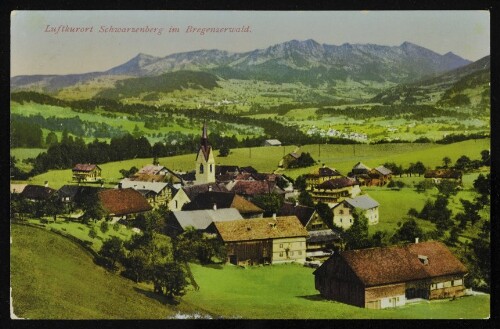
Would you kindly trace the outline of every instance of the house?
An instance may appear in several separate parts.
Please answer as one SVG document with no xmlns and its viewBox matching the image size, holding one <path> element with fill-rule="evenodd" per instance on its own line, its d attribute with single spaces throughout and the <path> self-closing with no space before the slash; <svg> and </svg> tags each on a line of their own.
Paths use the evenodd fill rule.
<svg viewBox="0 0 500 329">
<path fill-rule="evenodd" d="M 278 166 L 281 168 L 287 168 L 292 164 L 296 162 L 297 162 L 301 155 L 301 154 L 294 152 L 293 152 L 284 156 L 280 161 Z"/>
<path fill-rule="evenodd" d="M 195 176 L 196 178 L 194 182 L 196 184 L 202 184 L 211 183 L 216 181 L 215 176 L 215 162 L 211 145 L 208 142 L 208 137 L 206 121 L 203 126 L 202 132 L 202 136 L 200 140 L 200 144 L 196 158 L 195 163 L 195 169 L 196 171 Z"/>
<path fill-rule="evenodd" d="M 235 208 L 245 219 L 254 218 L 262 218 L 263 216 L 264 210 L 260 208 L 251 202 L 234 193 L 207 191 L 199 194 L 189 203 L 185 204 L 182 209 L 185 210 L 220 209 L 227 208 Z"/>
<path fill-rule="evenodd" d="M 371 170 L 372 169 L 360 162 L 356 163 L 350 172 L 354 175 L 358 175 L 369 174 L 369 173 Z"/>
<path fill-rule="evenodd" d="M 215 169 L 216 176 L 229 174 L 236 175 L 240 173 L 239 167 L 238 166 L 230 165 L 217 165 L 216 164 Z"/>
<path fill-rule="evenodd" d="M 174 184 L 182 184 L 183 180 L 181 176 L 173 171 L 161 165 L 156 165 L 150 164 L 143 167 L 135 174 L 127 179 L 135 181 L 156 182 L 162 182 Z"/>
<path fill-rule="evenodd" d="M 262 195 L 271 193 L 275 193 L 279 195 L 284 197 L 285 192 L 280 188 L 277 185 L 275 181 L 255 181 L 251 180 L 247 181 L 239 180 L 227 184 L 226 188 L 230 191 L 240 195 L 250 200 L 258 195 Z"/>
<path fill-rule="evenodd" d="M 324 182 L 311 188 L 310 194 L 314 202 L 333 203 L 337 203 L 347 198 L 353 198 L 361 193 L 358 181 L 354 179 L 346 177 L 342 177 L 333 179 Z"/>
<path fill-rule="evenodd" d="M 171 235 L 176 235 L 185 231 L 189 226 L 201 231 L 206 231 L 209 225 L 216 221 L 226 221 L 239 220 L 243 218 L 236 208 L 226 208 L 224 209 L 192 210 L 193 211 L 173 211 L 171 215 L 167 219 L 167 230 L 173 234 Z"/>
<path fill-rule="evenodd" d="M 335 244 L 339 242 L 341 238 L 339 233 L 331 230 L 314 208 L 287 202 L 285 202 L 277 214 L 280 216 L 296 216 L 309 233 L 309 236 L 306 240 L 306 256 L 310 258 L 318 258 L 331 255 L 330 250 L 336 249 Z"/>
<path fill-rule="evenodd" d="M 228 191 L 224 184 L 221 184 L 213 182 L 213 183 L 202 184 L 189 186 L 185 186 L 179 189 L 174 193 L 172 199 L 168 203 L 168 208 L 173 211 L 181 210 L 183 206 L 187 203 L 191 202 L 198 194 L 210 191 L 223 192 L 228 192 Z"/>
<path fill-rule="evenodd" d="M 358 209 L 362 211 L 368 220 L 368 225 L 376 225 L 379 221 L 379 203 L 367 195 L 360 195 L 353 198 L 347 198 L 341 202 L 337 204 L 332 207 L 333 217 L 333 222 L 336 226 L 341 227 L 344 229 L 348 229 L 353 223 L 353 213 L 354 209 Z"/>
<path fill-rule="evenodd" d="M 315 287 L 323 297 L 344 303 L 360 307 L 376 309 L 405 305 L 407 300 L 416 298 L 431 299 L 459 297 L 463 296 L 465 291 L 464 277 L 467 273 L 467 269 L 450 251 L 443 243 L 435 241 L 429 241 L 405 245 L 344 251 L 335 253 L 314 272 L 315 280 Z"/>
<path fill-rule="evenodd" d="M 101 173 L 101 168 L 94 164 L 76 164 L 72 169 L 72 180 L 80 182 L 96 182 L 102 180 Z"/>
<path fill-rule="evenodd" d="M 307 189 L 310 190 L 316 186 L 329 180 L 330 180 L 343 177 L 341 173 L 335 169 L 327 167 L 323 165 L 323 167 L 319 168 L 318 169 L 318 170 L 312 173 L 304 175 L 306 179 L 306 181 Z"/>
<path fill-rule="evenodd" d="M 33 185 L 27 184 L 23 190 L 20 194 L 20 196 L 26 199 L 33 201 L 42 201 L 47 200 L 57 191 L 47 186 L 35 185 Z"/>
<path fill-rule="evenodd" d="M 306 256 L 306 237 L 309 235 L 296 216 L 262 218 L 246 220 L 238 220 L 221 222 L 215 221 L 210 226 L 208 231 L 215 233 L 224 243 L 226 247 L 228 257 L 227 261 L 235 265 L 248 265 L 288 263 L 293 262 L 304 263 Z"/>
<path fill-rule="evenodd" d="M 258 173 L 258 171 L 254 168 L 251 166 L 244 166 L 246 167 L 241 167 L 239 168 L 241 173 Z"/>
<path fill-rule="evenodd" d="M 439 184 L 442 180 L 448 180 L 456 182 L 460 184 L 461 184 L 462 180 L 462 172 L 457 170 L 449 169 L 439 169 L 437 170 L 429 170 L 425 172 L 424 177 L 424 178 L 428 179 L 432 179 L 432 180 L 435 184 Z"/>
<path fill-rule="evenodd" d="M 268 139 L 264 141 L 263 146 L 281 146 L 282 144 L 279 140 L 275 139 Z"/>
<path fill-rule="evenodd" d="M 145 197 L 139 192 L 131 188 L 119 188 L 117 189 L 108 189 L 98 192 L 98 197 L 102 205 L 103 209 L 107 212 L 107 216 L 116 219 L 125 219 L 134 218 L 137 214 L 152 210 L 152 208 Z"/>
<path fill-rule="evenodd" d="M 126 189 L 131 188 L 138 191 L 147 198 L 148 202 L 155 208 L 159 206 L 167 203 L 171 199 L 172 195 L 172 187 L 169 183 L 161 182 L 156 182 L 136 181 L 125 178 L 126 179 L 121 180 L 117 187 Z"/>
<path fill-rule="evenodd" d="M 368 184 L 365 185 L 374 186 L 382 186 L 388 183 L 392 178 L 392 171 L 387 168 L 383 166 L 378 166 L 370 171 L 369 174 L 370 180 Z"/>
</svg>

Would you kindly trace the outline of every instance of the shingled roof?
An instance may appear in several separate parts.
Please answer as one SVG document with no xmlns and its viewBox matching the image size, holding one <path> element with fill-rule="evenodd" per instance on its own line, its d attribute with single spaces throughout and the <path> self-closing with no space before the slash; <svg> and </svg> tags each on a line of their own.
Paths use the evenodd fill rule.
<svg viewBox="0 0 500 329">
<path fill-rule="evenodd" d="M 236 181 L 230 190 L 238 194 L 251 196 L 272 193 L 272 192 L 280 194 L 284 194 L 284 191 L 278 187 L 277 188 L 276 182 L 272 181 Z"/>
<path fill-rule="evenodd" d="M 228 191 L 224 185 L 225 184 L 211 183 L 207 183 L 205 184 L 201 184 L 189 186 L 186 186 L 182 188 L 191 201 L 192 200 L 198 195 L 198 194 L 207 192 L 211 190 L 211 191 L 222 192 L 228 192 Z"/>
<path fill-rule="evenodd" d="M 429 241 L 420 243 L 412 244 L 401 246 L 393 246 L 382 248 L 374 248 L 345 251 L 333 256 L 313 273 L 316 274 L 326 268 L 325 264 L 331 261 L 335 257 L 341 257 L 366 287 L 397 283 L 455 274 L 463 274 L 467 273 L 467 269 L 450 251 L 443 243 L 435 241 Z M 424 264 L 418 256 L 427 258 L 428 263 Z"/>
<path fill-rule="evenodd" d="M 192 201 L 184 206 L 183 210 L 190 210 L 213 209 L 214 205 L 216 205 L 217 209 L 226 208 L 234 208 L 238 210 L 241 214 L 246 214 L 263 213 L 264 211 L 251 202 L 238 195 L 234 193 L 222 192 L 209 191 L 202 193 L 198 194 Z"/>
<path fill-rule="evenodd" d="M 385 176 L 392 174 L 392 171 L 389 169 L 383 166 L 379 166 L 375 168 L 374 169 L 374 170 Z"/>
<path fill-rule="evenodd" d="M 164 182 L 157 182 L 137 181 L 131 180 L 125 178 L 125 179 L 121 180 L 120 183 L 122 187 L 122 188 L 126 189 L 127 188 L 132 188 L 136 190 L 148 190 L 153 191 L 157 194 L 161 192 L 163 190 L 168 187 L 169 184 Z"/>
<path fill-rule="evenodd" d="M 349 198 L 345 199 L 345 202 L 352 206 L 352 207 L 361 209 L 366 210 L 374 208 L 379 206 L 379 203 L 367 195 L 361 195 L 354 198 Z"/>
<path fill-rule="evenodd" d="M 304 227 L 296 216 L 284 216 L 286 217 L 266 218 L 239 220 L 224 222 L 214 222 L 215 227 L 224 242 L 240 241 L 259 240 L 293 237 L 307 237 L 308 233 Z"/>
<path fill-rule="evenodd" d="M 166 170 L 167 172 L 168 170 L 166 167 L 159 165 L 148 164 L 140 169 L 137 173 L 137 174 L 142 175 L 140 174 L 153 175 L 159 175 L 162 171 Z"/>
<path fill-rule="evenodd" d="M 98 195 L 104 209 L 110 214 L 120 216 L 130 214 L 143 212 L 151 210 L 152 208 L 144 196 L 139 192 L 131 188 L 125 189 L 112 189 L 100 191 Z"/>
<path fill-rule="evenodd" d="M 358 185 L 358 181 L 345 177 L 339 177 L 341 178 L 337 178 L 326 181 L 317 186 L 319 187 L 317 188 L 324 189 L 338 189 L 356 185 Z"/>
<path fill-rule="evenodd" d="M 219 222 L 226 221 L 240 220 L 242 217 L 240 213 L 236 209 L 232 208 L 225 208 L 227 209 L 207 210 L 177 211 L 172 212 L 173 217 L 176 219 L 180 226 L 184 229 L 191 226 L 199 230 L 205 230 L 212 222 L 219 221 Z"/>
<path fill-rule="evenodd" d="M 93 164 L 76 164 L 72 170 L 73 171 L 77 171 L 90 172 L 95 169 L 98 168 L 100 169 L 97 165 Z"/>
<path fill-rule="evenodd" d="M 300 221 L 303 226 L 306 226 L 311 218 L 315 210 L 314 208 L 301 205 L 297 205 L 293 203 L 285 202 L 284 202 L 282 207 L 281 208 L 277 213 L 281 216 L 296 216 Z"/>
<path fill-rule="evenodd" d="M 327 167 L 322 167 L 318 169 L 318 172 L 319 176 L 323 177 L 336 176 L 341 176 L 340 172 L 335 169 Z"/>
</svg>

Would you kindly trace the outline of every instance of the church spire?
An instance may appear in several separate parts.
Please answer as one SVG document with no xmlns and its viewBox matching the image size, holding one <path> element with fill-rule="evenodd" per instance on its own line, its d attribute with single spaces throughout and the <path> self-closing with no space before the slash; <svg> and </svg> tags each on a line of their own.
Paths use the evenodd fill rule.
<svg viewBox="0 0 500 329">
<path fill-rule="evenodd" d="M 201 146 L 205 147 L 205 149 L 208 145 L 207 127 L 206 122 L 207 121 L 204 121 L 204 123 L 202 131 L 202 136 L 200 142 Z"/>
</svg>

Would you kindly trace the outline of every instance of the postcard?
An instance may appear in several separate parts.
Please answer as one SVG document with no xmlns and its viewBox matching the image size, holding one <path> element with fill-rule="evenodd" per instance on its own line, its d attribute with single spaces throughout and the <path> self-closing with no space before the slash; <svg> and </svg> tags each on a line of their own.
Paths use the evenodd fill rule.
<svg viewBox="0 0 500 329">
<path fill-rule="evenodd" d="M 490 14 L 487 10 L 439 11 L 194 11 L 170 10 L 146 11 L 42 11 L 16 10 L 11 13 L 10 137 L 10 233 L 11 319 L 484 319 L 490 317 L 491 266 L 490 229 Z"/>
</svg>

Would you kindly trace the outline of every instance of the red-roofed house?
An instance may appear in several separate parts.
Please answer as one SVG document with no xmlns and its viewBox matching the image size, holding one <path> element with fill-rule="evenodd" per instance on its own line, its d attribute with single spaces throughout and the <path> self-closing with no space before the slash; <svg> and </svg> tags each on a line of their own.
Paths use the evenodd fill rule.
<svg viewBox="0 0 500 329">
<path fill-rule="evenodd" d="M 465 294 L 464 277 L 467 273 L 467 269 L 451 252 L 443 243 L 435 241 L 429 241 L 401 246 L 395 246 L 344 251 L 336 253 L 325 262 L 314 272 L 316 289 L 326 298 L 361 307 L 376 309 L 406 305 L 406 300 L 416 298 L 431 299 L 459 297 Z"/>
<path fill-rule="evenodd" d="M 98 166 L 94 164 L 76 164 L 72 170 L 72 179 L 79 182 L 82 181 L 96 182 L 102 179 L 101 174 L 101 168 Z"/>
<path fill-rule="evenodd" d="M 122 218 L 128 218 L 133 217 L 137 214 L 151 210 L 152 208 L 145 197 L 139 192 L 131 188 L 124 189 L 120 188 L 118 189 L 113 189 L 103 190 L 98 193 L 99 200 L 100 200 L 104 209 L 108 214 L 109 217 Z"/>
</svg>

